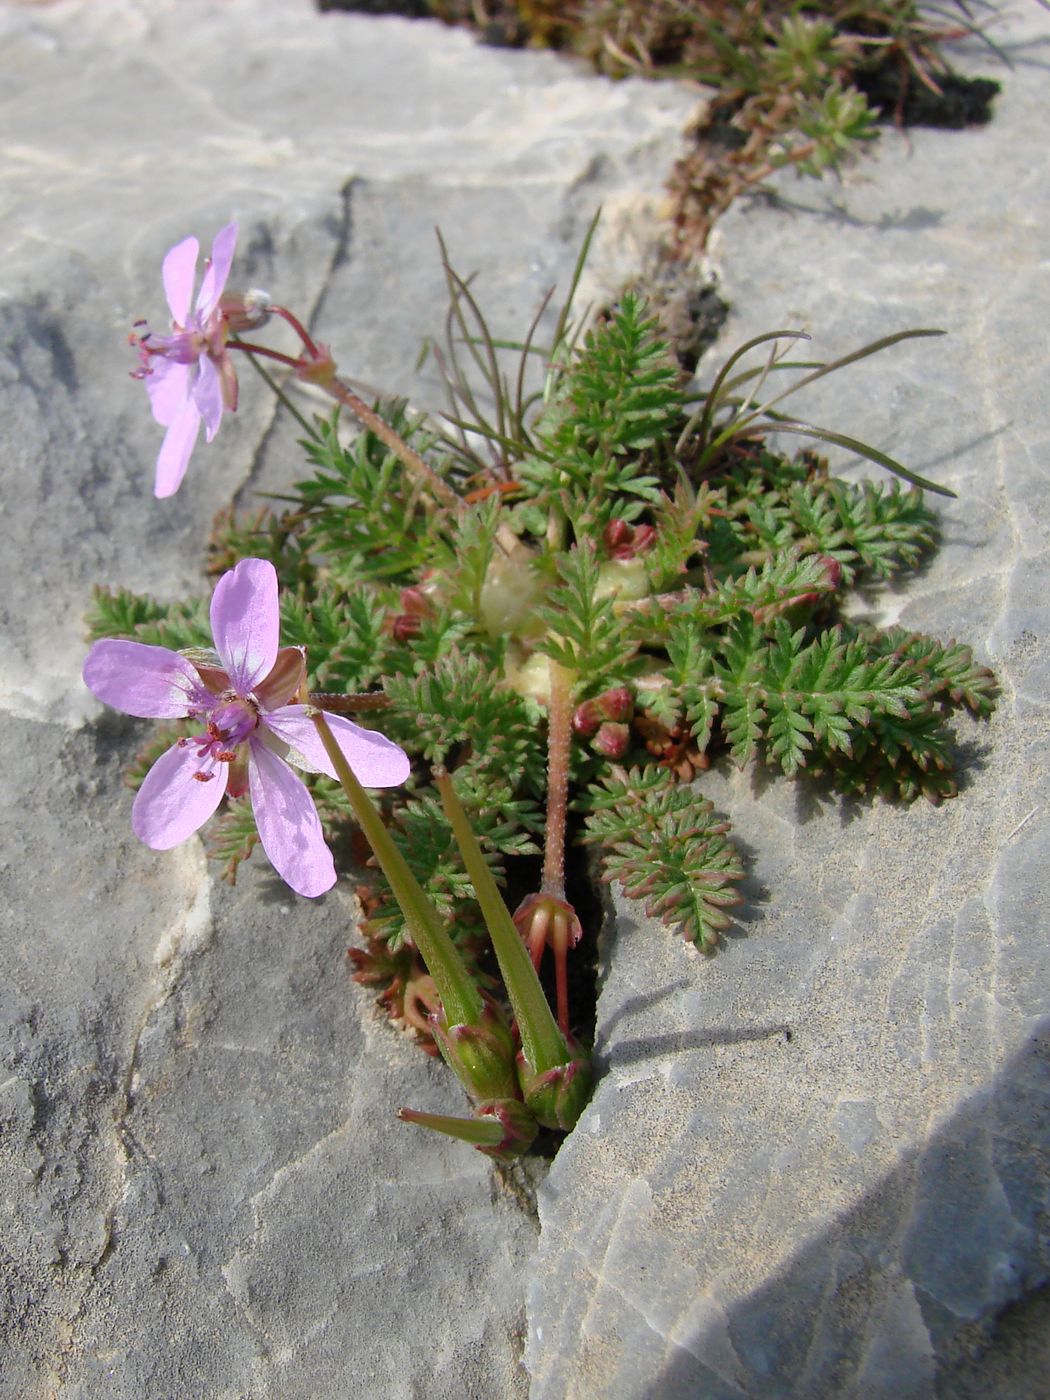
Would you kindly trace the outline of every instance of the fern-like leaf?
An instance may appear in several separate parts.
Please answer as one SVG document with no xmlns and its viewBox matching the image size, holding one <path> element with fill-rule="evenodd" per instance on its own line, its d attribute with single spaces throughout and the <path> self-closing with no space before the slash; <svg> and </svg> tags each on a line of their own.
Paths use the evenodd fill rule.
<svg viewBox="0 0 1050 1400">
<path fill-rule="evenodd" d="M 547 603 L 538 611 L 548 628 L 548 634 L 536 648 L 578 675 L 581 692 L 599 681 L 605 686 L 621 683 L 632 673 L 635 647 L 614 609 L 611 597 L 603 593 L 597 552 L 589 540 L 584 539 L 559 560 L 560 583 L 549 591 Z"/>
<path fill-rule="evenodd" d="M 92 641 L 104 638 L 124 638 L 177 650 L 193 647 L 211 647 L 212 641 L 207 602 L 203 600 L 162 604 L 144 595 L 137 595 L 127 590 L 95 587 L 87 619 L 89 634 Z"/>
<path fill-rule="evenodd" d="M 702 798 L 690 787 L 675 783 L 665 769 L 618 770 L 588 792 L 585 841 L 599 847 L 605 880 L 619 879 L 628 897 L 645 901 L 646 912 L 680 926 L 683 935 L 707 952 L 714 949 L 720 933 L 732 922 L 727 910 L 742 902 L 734 884 L 744 876 L 739 855 L 728 840 L 729 821 L 716 815 L 710 802 Z"/>
</svg>

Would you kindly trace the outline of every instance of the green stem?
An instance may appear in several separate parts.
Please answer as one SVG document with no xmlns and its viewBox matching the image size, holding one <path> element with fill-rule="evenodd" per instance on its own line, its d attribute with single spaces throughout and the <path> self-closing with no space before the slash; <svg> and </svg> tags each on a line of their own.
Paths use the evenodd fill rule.
<svg viewBox="0 0 1050 1400">
<path fill-rule="evenodd" d="M 312 710 L 311 717 L 357 819 L 386 877 L 402 911 L 414 942 L 437 988 L 448 1025 L 478 1025 L 482 1019 L 483 1005 L 481 996 L 465 963 L 450 937 L 438 912 L 412 873 L 371 800 L 354 774 L 320 710 Z"/>
<path fill-rule="evenodd" d="M 317 441 L 319 436 L 317 430 L 298 409 L 274 378 L 263 368 L 254 352 L 249 352 L 247 356 L 249 362 L 275 395 L 277 398 L 294 417 L 309 437 Z"/>
<path fill-rule="evenodd" d="M 435 773 L 435 781 L 489 932 L 518 1027 L 526 1059 L 537 1074 L 568 1063 L 571 1057 L 565 1040 L 554 1018 L 527 950 L 497 887 L 448 773 Z"/>
</svg>

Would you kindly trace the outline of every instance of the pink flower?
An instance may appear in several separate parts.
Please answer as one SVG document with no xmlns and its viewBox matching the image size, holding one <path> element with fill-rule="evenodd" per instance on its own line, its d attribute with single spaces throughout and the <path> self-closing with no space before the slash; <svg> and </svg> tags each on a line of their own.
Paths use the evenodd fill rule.
<svg viewBox="0 0 1050 1400">
<path fill-rule="evenodd" d="M 221 301 L 236 246 L 238 226 L 231 223 L 216 234 L 194 307 L 190 312 L 199 248 L 198 241 L 191 236 L 169 250 L 162 265 L 162 280 L 173 323 L 172 335 L 156 336 L 147 328 L 131 338 L 140 350 L 141 364 L 134 374 L 145 381 L 155 419 L 167 429 L 156 464 L 155 496 L 168 497 L 179 488 L 203 421 L 208 442 L 215 438 L 224 410 L 235 411 L 237 403 L 237 377 L 225 345 L 227 328 Z"/>
<path fill-rule="evenodd" d="M 97 698 L 129 715 L 153 718 L 195 718 L 203 724 L 200 734 L 178 740 L 151 768 L 134 801 L 131 824 L 136 835 L 154 850 L 169 850 L 197 831 L 216 809 L 225 793 L 237 797 L 249 791 L 263 849 L 281 877 L 299 894 L 316 897 L 333 886 L 336 871 L 306 784 L 287 765 L 336 776 L 304 703 L 292 703 L 306 674 L 302 648 L 279 648 L 278 584 L 275 569 L 268 561 L 247 558 L 218 580 L 211 604 L 211 623 L 217 655 L 214 659 L 125 640 L 105 639 L 93 645 L 83 668 L 83 680 Z M 366 786 L 383 787 L 401 784 L 409 773 L 409 758 L 396 744 L 341 717 L 325 716 L 357 778 Z"/>
</svg>

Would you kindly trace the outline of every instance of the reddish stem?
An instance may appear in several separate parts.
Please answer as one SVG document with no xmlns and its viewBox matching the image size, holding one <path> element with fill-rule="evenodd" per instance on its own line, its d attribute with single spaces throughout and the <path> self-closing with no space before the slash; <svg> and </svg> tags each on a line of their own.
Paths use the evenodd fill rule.
<svg viewBox="0 0 1050 1400">
<path fill-rule="evenodd" d="M 434 498 L 449 507 L 457 510 L 462 504 L 460 498 L 395 431 L 359 397 L 337 378 L 333 378 L 330 382 L 322 385 L 326 392 L 347 408 L 392 451 L 409 471 L 427 487 Z"/>
<path fill-rule="evenodd" d="M 321 352 L 318 347 L 297 317 L 285 307 L 278 305 L 270 305 L 270 311 L 284 319 L 292 328 L 301 340 L 310 358 L 317 358 Z"/>
<path fill-rule="evenodd" d="M 380 692 L 354 693 L 310 691 L 305 702 L 332 713 L 357 713 L 388 708 L 391 703 L 390 697 Z"/>
<path fill-rule="evenodd" d="M 237 339 L 226 341 L 226 348 L 240 350 L 250 354 L 275 360 L 295 370 L 301 366 L 301 360 L 267 347 Z"/>
<path fill-rule="evenodd" d="M 569 932 L 566 916 L 560 912 L 554 916 L 554 936 L 552 940 L 555 956 L 557 1019 L 560 1028 L 565 1035 L 569 1036 L 569 1014 L 567 980 L 567 952 L 569 944 Z"/>
<path fill-rule="evenodd" d="M 548 706 L 548 746 L 547 811 L 541 893 L 565 902 L 565 853 L 572 709 L 572 687 L 569 671 L 552 659 L 549 663 L 550 691 Z M 567 957 L 569 933 L 566 915 L 560 910 L 553 914 L 551 942 L 555 959 L 557 1018 L 563 1033 L 568 1034 L 569 1018 L 567 982 Z"/>
<path fill-rule="evenodd" d="M 565 900 L 564 873 L 572 709 L 572 689 L 569 673 L 557 662 L 552 659 L 549 663 L 550 693 L 548 705 L 548 742 L 547 815 L 541 892 Z"/>
</svg>

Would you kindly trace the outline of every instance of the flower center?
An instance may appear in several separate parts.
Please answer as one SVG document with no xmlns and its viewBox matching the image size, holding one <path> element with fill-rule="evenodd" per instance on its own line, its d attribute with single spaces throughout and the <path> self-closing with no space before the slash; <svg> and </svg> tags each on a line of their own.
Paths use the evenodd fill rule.
<svg viewBox="0 0 1050 1400">
<path fill-rule="evenodd" d="M 204 325 L 196 315 L 191 315 L 185 327 L 174 325 L 171 335 L 158 335 L 152 332 L 145 321 L 136 322 L 128 341 L 138 349 L 140 364 L 131 376 L 142 380 L 152 373 L 151 358 L 160 357 L 180 364 L 195 364 L 204 353 L 216 359 L 223 355 L 226 329 L 221 313 L 212 313 Z"/>
<path fill-rule="evenodd" d="M 258 726 L 260 710 L 254 696 L 241 697 L 231 689 L 219 695 L 210 711 L 200 712 L 207 715 L 205 732 L 180 741 L 181 746 L 194 745 L 200 758 L 211 757 L 215 762 L 233 764 L 237 759 L 239 750 Z"/>
</svg>

